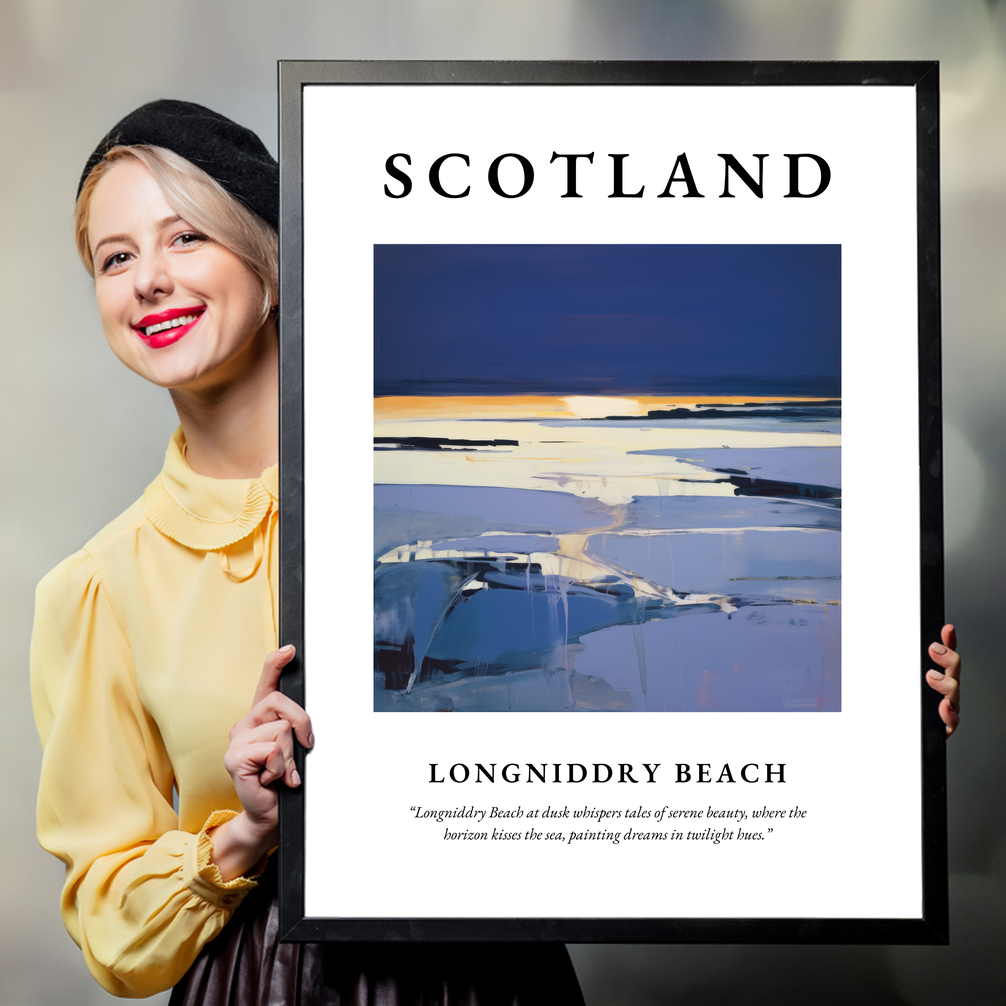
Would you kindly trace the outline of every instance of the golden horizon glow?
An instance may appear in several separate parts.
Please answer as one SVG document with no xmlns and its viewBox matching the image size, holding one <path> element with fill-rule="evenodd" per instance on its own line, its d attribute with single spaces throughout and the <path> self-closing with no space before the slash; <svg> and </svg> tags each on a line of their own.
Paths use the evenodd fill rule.
<svg viewBox="0 0 1006 1006">
<path fill-rule="evenodd" d="M 589 413 L 597 418 L 605 415 L 636 415 L 644 419 L 648 411 L 663 408 L 694 407 L 698 404 L 718 406 L 767 405 L 795 402 L 810 404 L 838 400 L 834 397 L 814 396 L 735 396 L 713 395 L 566 396 L 505 395 L 501 396 L 381 396 L 374 399 L 375 419 L 380 421 L 395 419 L 579 419 Z M 603 404 L 610 400 L 611 412 L 604 412 Z"/>
</svg>

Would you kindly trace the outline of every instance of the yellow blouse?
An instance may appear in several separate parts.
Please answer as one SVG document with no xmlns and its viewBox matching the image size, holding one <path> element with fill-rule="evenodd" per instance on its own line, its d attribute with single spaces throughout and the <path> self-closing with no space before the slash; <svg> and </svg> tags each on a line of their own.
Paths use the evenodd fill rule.
<svg viewBox="0 0 1006 1006">
<path fill-rule="evenodd" d="M 103 988 L 119 996 L 144 997 L 171 987 L 183 976 L 204 944 L 217 935 L 255 881 L 242 877 L 226 883 L 209 859 L 211 846 L 206 830 L 236 814 L 241 807 L 223 762 L 230 727 L 248 712 L 265 655 L 276 646 L 278 585 L 277 526 L 278 468 L 272 467 L 255 480 L 218 480 L 194 474 L 185 461 L 181 430 L 171 438 L 163 469 L 138 502 L 45 577 L 38 586 L 31 654 L 32 695 L 36 722 L 44 750 L 37 814 L 39 843 L 67 865 L 61 903 L 65 926 L 83 951 L 89 969 Z"/>
</svg>

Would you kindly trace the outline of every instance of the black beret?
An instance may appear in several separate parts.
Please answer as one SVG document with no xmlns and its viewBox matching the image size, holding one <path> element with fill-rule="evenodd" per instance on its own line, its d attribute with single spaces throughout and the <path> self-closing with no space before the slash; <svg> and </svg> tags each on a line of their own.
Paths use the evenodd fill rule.
<svg viewBox="0 0 1006 1006">
<path fill-rule="evenodd" d="M 89 173 L 113 146 L 147 145 L 166 148 L 195 164 L 251 210 L 274 227 L 278 227 L 279 211 L 279 166 L 255 133 L 228 118 L 198 104 L 174 99 L 161 99 L 144 105 L 129 114 L 111 129 L 91 155 L 83 171 L 78 188 L 78 196 Z"/>
</svg>

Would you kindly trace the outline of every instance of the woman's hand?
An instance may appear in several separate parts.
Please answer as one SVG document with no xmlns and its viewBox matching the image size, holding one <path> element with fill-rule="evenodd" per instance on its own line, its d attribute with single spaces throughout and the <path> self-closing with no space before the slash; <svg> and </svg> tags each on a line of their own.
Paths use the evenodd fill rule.
<svg viewBox="0 0 1006 1006">
<path fill-rule="evenodd" d="M 310 718 L 303 708 L 278 690 L 278 682 L 283 669 L 296 654 L 293 645 L 269 653 L 249 713 L 232 727 L 224 764 L 230 774 L 243 809 L 242 813 L 209 833 L 213 848 L 211 857 L 225 881 L 244 874 L 254 867 L 278 841 L 278 792 L 273 784 L 280 780 L 293 789 L 301 783 L 294 761 L 293 735 L 306 747 L 313 747 L 314 741 Z"/>
<path fill-rule="evenodd" d="M 948 624 L 943 627 L 941 634 L 941 643 L 930 644 L 929 651 L 931 659 L 941 667 L 943 671 L 931 669 L 926 674 L 927 683 L 944 697 L 939 706 L 939 714 L 946 726 L 946 736 L 950 736 L 959 725 L 961 658 L 956 651 L 957 645 L 956 633 L 953 625 Z"/>
</svg>

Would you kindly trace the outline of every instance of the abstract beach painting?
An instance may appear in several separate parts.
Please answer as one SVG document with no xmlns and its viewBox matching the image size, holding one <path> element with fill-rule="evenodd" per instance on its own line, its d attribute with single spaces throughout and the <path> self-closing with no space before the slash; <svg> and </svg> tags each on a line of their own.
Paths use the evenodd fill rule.
<svg viewBox="0 0 1006 1006">
<path fill-rule="evenodd" d="M 832 712 L 841 710 L 841 248 L 835 245 L 377 245 L 374 250 L 374 708 L 378 711 Z"/>
</svg>

